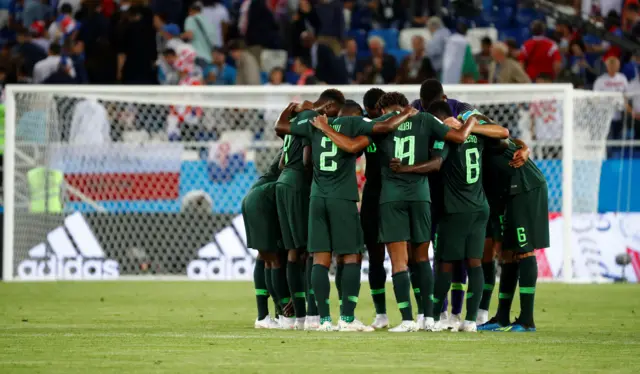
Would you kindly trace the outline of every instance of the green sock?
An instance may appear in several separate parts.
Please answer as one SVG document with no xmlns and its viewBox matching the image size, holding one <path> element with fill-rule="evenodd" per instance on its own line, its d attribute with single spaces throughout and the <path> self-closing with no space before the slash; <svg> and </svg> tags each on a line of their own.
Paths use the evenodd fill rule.
<svg viewBox="0 0 640 374">
<path fill-rule="evenodd" d="M 305 285 L 307 301 L 307 316 L 317 316 L 318 312 L 317 305 L 313 289 L 311 285 L 311 279 L 313 264 L 313 256 L 309 255 L 306 263 L 305 270 Z"/>
<path fill-rule="evenodd" d="M 258 320 L 261 320 L 268 316 L 269 313 L 268 308 L 268 303 L 269 293 L 265 281 L 265 263 L 263 260 L 257 259 L 255 265 L 253 275 L 254 284 L 256 299 L 258 315 L 257 316 Z"/>
<path fill-rule="evenodd" d="M 402 321 L 409 321 L 413 320 L 412 309 L 410 298 L 410 277 L 408 271 L 403 271 L 392 275 L 392 280 L 397 303 L 399 309 L 402 317 Z"/>
<path fill-rule="evenodd" d="M 329 269 L 322 265 L 314 264 L 312 269 L 311 280 L 312 287 L 314 291 L 317 302 L 318 311 L 321 318 L 321 323 L 327 321 L 331 321 L 329 300 L 330 292 Z"/>
<path fill-rule="evenodd" d="M 278 300 L 276 292 L 273 286 L 274 284 L 273 280 L 272 279 L 272 275 L 273 273 L 271 268 L 265 268 L 264 274 L 265 276 L 265 284 L 269 294 L 274 302 L 275 310 L 276 317 L 280 315 L 282 311 L 281 310 L 280 304 Z"/>
<path fill-rule="evenodd" d="M 496 271 L 495 260 L 490 262 L 482 263 L 482 266 L 484 278 L 484 285 L 479 309 L 488 311 L 490 304 L 493 290 L 495 285 L 496 275 Z"/>
<path fill-rule="evenodd" d="M 385 293 L 386 279 L 386 272 L 383 264 L 372 264 L 370 263 L 369 272 L 368 276 L 371 293 L 376 313 L 377 314 L 386 314 L 386 297 Z"/>
<path fill-rule="evenodd" d="M 277 297 L 278 300 L 282 308 L 283 308 L 288 304 L 291 299 L 291 293 L 290 295 L 286 274 L 286 269 L 278 268 L 272 268 L 272 280 Z"/>
<path fill-rule="evenodd" d="M 340 310 L 340 315 L 342 315 L 343 306 L 342 291 L 342 280 L 344 268 L 344 264 L 337 264 L 336 266 L 335 281 L 336 288 L 338 293 L 338 297 Z"/>
<path fill-rule="evenodd" d="M 479 307 L 482 296 L 484 283 L 483 268 L 480 266 L 467 268 L 468 280 L 468 287 L 466 295 L 466 316 L 465 320 L 475 322 L 477 317 Z"/>
<path fill-rule="evenodd" d="M 306 303 L 302 270 L 298 262 L 288 262 L 287 265 L 286 273 L 290 294 L 293 298 L 293 304 L 296 318 L 301 318 L 306 316 Z"/>
<path fill-rule="evenodd" d="M 508 263 L 502 264 L 499 289 L 499 301 L 497 313 L 496 315 L 499 323 L 503 326 L 507 326 L 511 323 L 510 318 L 510 311 L 518 279 L 518 262 Z"/>
<path fill-rule="evenodd" d="M 537 261 L 536 256 L 530 256 L 519 261 L 519 281 L 520 303 L 521 311 L 518 320 L 521 324 L 531 327 L 535 327 L 534 318 L 534 306 L 535 290 L 538 272 Z"/>
<path fill-rule="evenodd" d="M 351 322 L 355 319 L 354 314 L 357 305 L 360 289 L 361 264 L 357 263 L 344 264 L 342 280 L 342 304 L 341 319 L 347 322 Z"/>
<path fill-rule="evenodd" d="M 409 263 L 408 266 L 411 284 L 416 302 L 418 314 L 424 314 L 423 302 L 423 298 L 421 293 L 420 282 L 421 278 L 420 269 L 417 263 Z"/>
<path fill-rule="evenodd" d="M 431 266 L 430 261 L 424 261 L 422 262 L 418 262 L 417 265 L 419 270 L 420 278 L 420 288 L 422 297 L 423 311 L 425 317 L 433 317 L 434 312 L 433 303 L 433 293 L 434 283 L 433 272 Z"/>
<path fill-rule="evenodd" d="M 436 275 L 435 279 L 434 292 L 434 296 L 433 305 L 434 311 L 438 311 L 442 310 L 444 301 L 451 286 L 452 278 L 452 273 L 440 271 Z M 433 317 L 436 322 L 440 319 L 440 313 L 434 313 Z"/>
</svg>

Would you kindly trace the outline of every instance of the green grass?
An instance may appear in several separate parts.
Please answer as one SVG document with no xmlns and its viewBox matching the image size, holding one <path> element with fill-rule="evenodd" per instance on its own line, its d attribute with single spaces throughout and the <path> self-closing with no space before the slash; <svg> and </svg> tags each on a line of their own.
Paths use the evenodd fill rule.
<svg viewBox="0 0 640 374">
<path fill-rule="evenodd" d="M 619 372 L 636 373 L 640 371 L 640 285 L 577 285 L 543 284 L 538 286 L 536 310 L 538 333 L 429 333 L 393 334 L 385 332 L 365 333 L 330 333 L 269 330 L 254 330 L 255 305 L 251 283 L 131 282 L 107 283 L 30 283 L 0 284 L 0 373 L 218 373 L 237 372 L 260 373 L 366 372 L 477 373 L 572 373 Z M 363 286 L 357 313 L 367 323 L 371 321 L 373 310 L 367 288 Z M 394 307 L 393 293 L 388 289 L 387 298 L 393 323 L 399 323 L 399 314 Z"/>
</svg>

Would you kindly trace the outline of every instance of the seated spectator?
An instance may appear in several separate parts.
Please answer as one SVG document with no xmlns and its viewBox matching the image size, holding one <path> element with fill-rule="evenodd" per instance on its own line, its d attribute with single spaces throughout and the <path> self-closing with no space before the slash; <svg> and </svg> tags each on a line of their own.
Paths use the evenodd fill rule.
<svg viewBox="0 0 640 374">
<path fill-rule="evenodd" d="M 385 44 L 383 39 L 376 36 L 374 36 L 369 38 L 368 42 L 371 56 L 364 64 L 363 75 L 363 83 L 368 84 L 387 84 L 392 82 L 395 80 L 396 72 L 396 62 L 394 57 L 384 52 L 384 48 Z"/>
<path fill-rule="evenodd" d="M 441 19 L 437 17 L 431 17 L 427 22 L 427 27 L 432 36 L 427 52 L 427 56 L 430 60 L 439 78 L 442 74 L 444 54 L 446 43 L 451 35 L 451 33 L 443 24 Z"/>
<path fill-rule="evenodd" d="M 166 49 L 159 58 L 157 62 L 158 82 L 162 85 L 176 85 L 179 80 L 179 75 L 177 71 L 174 67 L 177 57 L 176 51 L 172 49 Z"/>
<path fill-rule="evenodd" d="M 36 63 L 47 58 L 47 52 L 33 42 L 30 32 L 23 28 L 18 31 L 17 38 L 17 44 L 14 48 L 13 53 L 13 57 L 18 58 L 22 61 L 24 71 L 27 75 L 32 76 L 34 67 Z"/>
<path fill-rule="evenodd" d="M 357 73 L 361 73 L 362 67 L 360 62 L 357 57 L 357 52 L 358 47 L 356 41 L 352 38 L 348 38 L 345 43 L 345 49 L 343 53 L 338 58 L 338 66 L 346 72 L 348 79 L 348 83 L 351 84 L 356 83 L 356 84 L 360 83 L 358 78 L 362 79 L 361 74 L 359 78 Z"/>
<path fill-rule="evenodd" d="M 215 30 L 213 26 L 202 14 L 202 3 L 196 0 L 189 8 L 189 15 L 186 19 L 184 28 L 185 32 L 181 35 L 181 39 L 189 41 L 197 53 L 196 63 L 203 69 L 205 69 L 207 65 L 211 63 L 212 55 L 212 51 L 215 46 Z"/>
<path fill-rule="evenodd" d="M 285 74 L 284 69 L 280 68 L 281 67 L 277 67 L 272 69 L 269 75 L 268 82 L 265 84 L 270 86 L 283 85 L 288 85 L 290 84 L 284 81 Z"/>
<path fill-rule="evenodd" d="M 531 83 L 530 79 L 519 62 L 507 57 L 509 50 L 506 44 L 499 42 L 493 45 L 491 52 L 493 60 L 489 67 L 489 83 L 509 84 L 510 83 Z"/>
<path fill-rule="evenodd" d="M 488 76 L 489 74 L 489 67 L 492 61 L 491 48 L 492 50 L 492 40 L 488 37 L 484 37 L 481 41 L 481 51 L 477 54 L 474 57 L 479 70 L 479 83 L 487 83 L 489 80 Z"/>
<path fill-rule="evenodd" d="M 297 57 L 294 61 L 292 69 L 295 73 L 299 75 L 299 78 L 296 84 L 299 85 L 315 85 L 319 83 L 319 81 L 315 75 L 315 71 L 311 68 L 310 63 L 308 59 L 303 57 Z"/>
<path fill-rule="evenodd" d="M 32 36 L 32 42 L 37 45 L 41 47 L 43 50 L 48 51 L 51 41 L 45 37 L 45 21 L 34 21 L 29 28 L 29 30 Z"/>
<path fill-rule="evenodd" d="M 61 70 L 67 73 L 71 78 L 75 78 L 76 75 L 72 60 L 68 57 L 61 57 L 61 46 L 55 42 L 51 44 L 48 57 L 36 63 L 33 69 L 33 82 L 37 84 L 42 83 L 51 75 Z"/>
<path fill-rule="evenodd" d="M 226 63 L 226 56 L 224 50 L 220 48 L 216 48 L 212 53 L 212 63 L 208 65 L 204 71 L 205 80 L 207 85 L 236 85 L 236 76 L 237 72 L 235 68 Z"/>
<path fill-rule="evenodd" d="M 236 75 L 236 84 L 241 85 L 261 85 L 260 66 L 254 55 L 244 49 L 241 41 L 232 41 L 229 45 L 230 56 L 235 60 L 237 74 Z"/>
<path fill-rule="evenodd" d="M 554 77 L 559 73 L 562 66 L 562 59 L 560 52 L 556 43 L 545 36 L 546 28 L 545 24 L 541 21 L 534 21 L 531 26 L 531 32 L 533 36 L 523 44 L 519 58 L 523 65 L 529 77 L 533 80 L 541 73 L 546 73 Z"/>
<path fill-rule="evenodd" d="M 326 45 L 322 44 L 317 41 L 312 31 L 305 31 L 300 36 L 302 44 L 307 50 L 305 57 L 308 58 L 311 64 L 310 67 L 316 72 L 316 76 L 319 80 L 328 84 L 346 84 L 347 81 L 346 74 L 342 68 L 337 64 L 337 60 L 331 48 Z"/>
<path fill-rule="evenodd" d="M 435 71 L 428 57 L 426 57 L 425 48 L 425 41 L 423 37 L 419 35 L 412 36 L 412 52 L 409 56 L 405 57 L 400 66 L 396 79 L 396 83 L 403 84 L 419 84 L 426 80 L 426 79 L 435 78 Z"/>
<path fill-rule="evenodd" d="M 620 62 L 618 58 L 611 56 L 605 62 L 607 72 L 597 78 L 594 84 L 593 90 L 601 92 L 617 92 L 624 93 L 628 88 L 629 84 L 626 77 L 620 72 Z M 618 112 L 614 116 L 612 121 L 611 128 L 609 135 L 609 139 L 621 139 L 627 134 L 623 134 L 623 127 L 622 113 Z"/>
</svg>

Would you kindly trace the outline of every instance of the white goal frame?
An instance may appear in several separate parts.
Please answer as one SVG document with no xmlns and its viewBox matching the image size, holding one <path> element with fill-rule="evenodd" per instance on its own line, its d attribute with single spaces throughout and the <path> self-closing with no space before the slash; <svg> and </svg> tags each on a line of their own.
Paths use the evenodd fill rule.
<svg viewBox="0 0 640 374">
<path fill-rule="evenodd" d="M 229 107 L 231 101 L 246 95 L 266 95 L 292 93 L 309 94 L 322 92 L 328 86 L 203 86 L 195 87 L 173 86 L 83 86 L 49 85 L 7 85 L 5 97 L 5 114 L 4 189 L 4 202 L 3 279 L 10 282 L 14 277 L 14 231 L 16 139 L 16 94 L 24 93 L 59 94 L 74 97 L 128 100 L 138 103 L 145 103 L 175 105 L 179 99 L 187 99 L 189 105 L 224 107 Z M 515 101 L 519 100 L 526 101 L 528 97 L 544 94 L 551 91 L 563 99 L 563 122 L 562 195 L 563 237 L 563 273 L 565 281 L 571 281 L 573 272 L 572 263 L 572 215 L 574 143 L 573 131 L 574 113 L 574 98 L 591 94 L 575 90 L 568 84 L 546 85 L 445 85 L 445 93 L 466 93 L 479 95 L 506 94 Z M 413 92 L 412 100 L 419 97 L 419 85 L 407 86 L 388 85 L 381 87 L 387 91 Z M 374 86 L 337 86 L 348 98 L 350 94 L 361 94 Z M 209 99 L 213 96 L 228 103 L 216 103 Z M 249 99 L 248 104 L 234 102 L 235 107 L 251 106 Z M 464 97 L 459 97 L 451 95 L 464 101 Z"/>
</svg>

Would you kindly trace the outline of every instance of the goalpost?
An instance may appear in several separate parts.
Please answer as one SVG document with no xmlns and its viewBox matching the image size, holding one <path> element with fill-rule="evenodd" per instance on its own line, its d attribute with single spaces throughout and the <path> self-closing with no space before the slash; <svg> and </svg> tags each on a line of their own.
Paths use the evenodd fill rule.
<svg viewBox="0 0 640 374">
<path fill-rule="evenodd" d="M 255 253 L 246 248 L 246 237 L 240 213 L 240 203 L 247 190 L 265 169 L 282 144 L 271 128 L 280 111 L 291 101 L 314 100 L 328 86 L 247 86 L 243 87 L 121 86 L 69 86 L 11 85 L 6 88 L 5 114 L 3 280 L 73 280 L 172 277 L 206 280 L 249 279 Z M 614 113 L 623 109 L 623 95 L 574 90 L 570 85 L 454 85 L 444 87 L 448 97 L 473 104 L 483 113 L 510 129 L 512 135 L 530 144 L 531 156 L 548 179 L 550 215 L 552 219 L 552 247 L 538 254 L 551 279 L 596 281 L 598 273 L 584 268 L 584 258 L 577 249 L 580 243 L 572 224 L 576 214 L 597 214 L 601 165 L 606 156 L 606 139 Z M 346 97 L 360 103 L 369 86 L 341 86 Z M 386 91 L 401 91 L 411 101 L 419 97 L 419 86 L 390 86 L 381 87 Z"/>
</svg>

